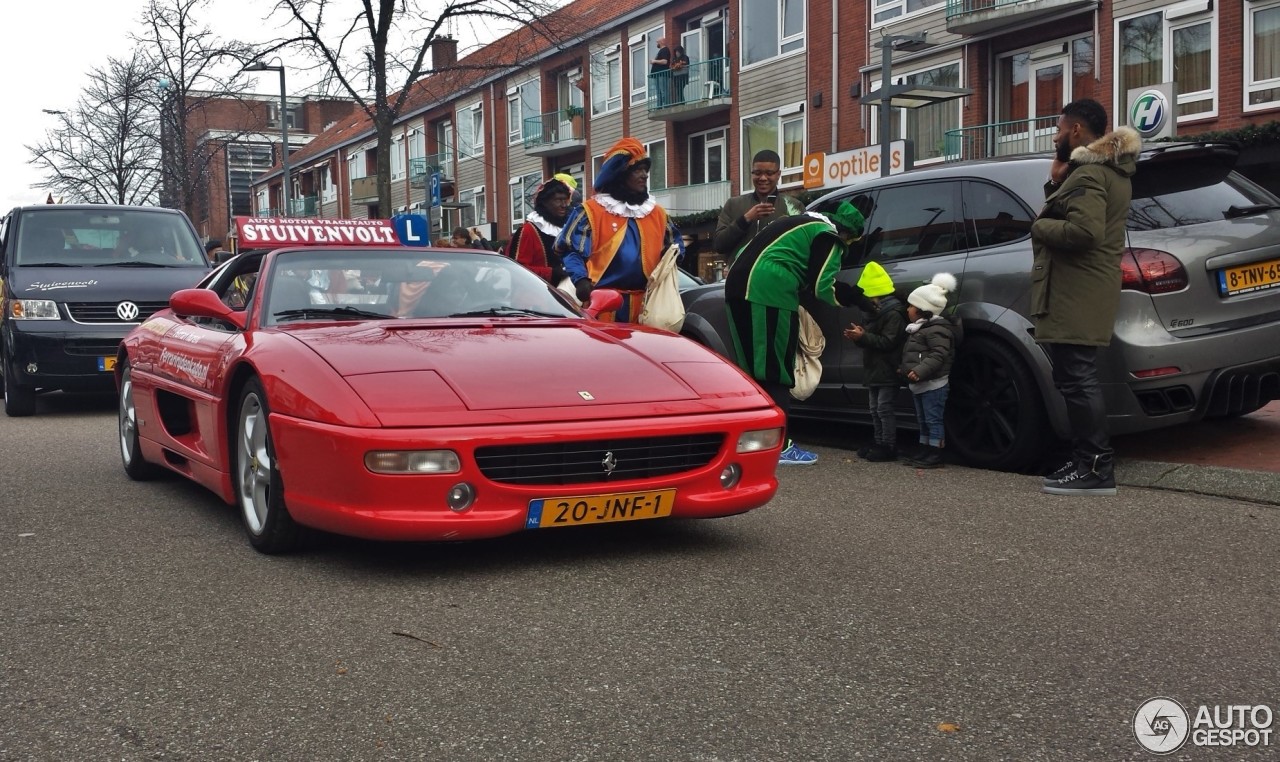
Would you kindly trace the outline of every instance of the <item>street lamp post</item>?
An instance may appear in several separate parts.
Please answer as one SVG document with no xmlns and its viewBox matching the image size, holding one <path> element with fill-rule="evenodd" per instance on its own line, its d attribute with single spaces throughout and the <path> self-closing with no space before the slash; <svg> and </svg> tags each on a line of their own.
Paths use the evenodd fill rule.
<svg viewBox="0 0 1280 762">
<path fill-rule="evenodd" d="M 243 71 L 278 71 L 280 80 L 280 118 L 282 149 L 281 153 L 283 174 L 282 185 L 282 216 L 291 217 L 290 198 L 290 176 L 288 130 L 288 115 L 286 93 L 285 69 L 282 63 L 278 65 L 272 65 L 259 62 L 244 67 Z"/>
</svg>

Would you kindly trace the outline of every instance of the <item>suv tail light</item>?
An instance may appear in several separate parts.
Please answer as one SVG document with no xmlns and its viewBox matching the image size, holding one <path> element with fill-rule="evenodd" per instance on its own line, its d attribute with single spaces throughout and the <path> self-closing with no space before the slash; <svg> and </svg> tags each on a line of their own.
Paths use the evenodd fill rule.
<svg viewBox="0 0 1280 762">
<path fill-rule="evenodd" d="M 1182 290 L 1188 286 L 1189 280 L 1183 264 L 1171 253 L 1160 250 L 1141 248 L 1126 248 L 1121 257 L 1122 289 L 1138 291 L 1154 295 Z"/>
</svg>

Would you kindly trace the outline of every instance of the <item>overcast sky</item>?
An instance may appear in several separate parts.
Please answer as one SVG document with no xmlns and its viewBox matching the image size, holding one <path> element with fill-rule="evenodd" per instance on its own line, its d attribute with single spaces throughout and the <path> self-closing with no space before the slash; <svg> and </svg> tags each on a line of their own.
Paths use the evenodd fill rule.
<svg viewBox="0 0 1280 762">
<path fill-rule="evenodd" d="M 7 0 L 0 42 L 0 72 L 4 72 L 4 110 L 0 120 L 0 215 L 17 205 L 44 202 L 47 192 L 29 187 L 41 179 L 24 146 L 40 143 L 47 130 L 58 127 L 58 117 L 43 113 L 43 109 L 62 110 L 73 108 L 92 68 L 104 65 L 108 57 L 126 57 L 133 46 L 128 34 L 141 32 L 140 18 L 147 5 L 147 0 L 44 0 L 35 2 Z M 263 17 L 272 6 L 271 0 L 217 0 L 195 14 L 221 38 L 260 42 L 281 33 L 263 23 Z M 254 91 L 278 95 L 277 75 L 270 71 Z M 457 30 L 461 55 L 477 45 L 475 37 L 463 30 Z M 287 79 L 291 96 L 299 93 L 294 79 Z"/>
</svg>

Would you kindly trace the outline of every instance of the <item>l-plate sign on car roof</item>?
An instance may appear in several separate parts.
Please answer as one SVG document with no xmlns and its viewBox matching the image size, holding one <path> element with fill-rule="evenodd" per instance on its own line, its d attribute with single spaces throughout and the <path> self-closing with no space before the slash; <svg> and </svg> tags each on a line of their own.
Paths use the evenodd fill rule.
<svg viewBox="0 0 1280 762">
<path fill-rule="evenodd" d="M 234 221 L 241 248 L 293 245 L 328 245 L 373 246 L 402 245 L 392 221 L 383 219 L 304 219 L 236 217 Z"/>
</svg>

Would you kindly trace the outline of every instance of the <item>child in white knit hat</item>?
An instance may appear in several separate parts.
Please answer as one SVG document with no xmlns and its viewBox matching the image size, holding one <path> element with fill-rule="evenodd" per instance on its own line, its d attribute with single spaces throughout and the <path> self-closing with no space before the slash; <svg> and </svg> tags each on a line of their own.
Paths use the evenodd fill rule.
<svg viewBox="0 0 1280 762">
<path fill-rule="evenodd" d="M 899 373 L 906 379 L 913 394 L 919 427 L 920 453 L 904 460 L 909 465 L 924 468 L 935 468 L 944 465 L 942 449 L 945 445 L 944 412 L 949 389 L 949 373 L 954 359 L 956 339 L 954 323 L 942 314 L 947 305 L 947 295 L 957 288 L 957 280 L 949 273 L 938 273 L 928 283 L 915 289 L 908 297 L 907 317 L 910 322 L 906 327 L 907 337 Z"/>
</svg>

